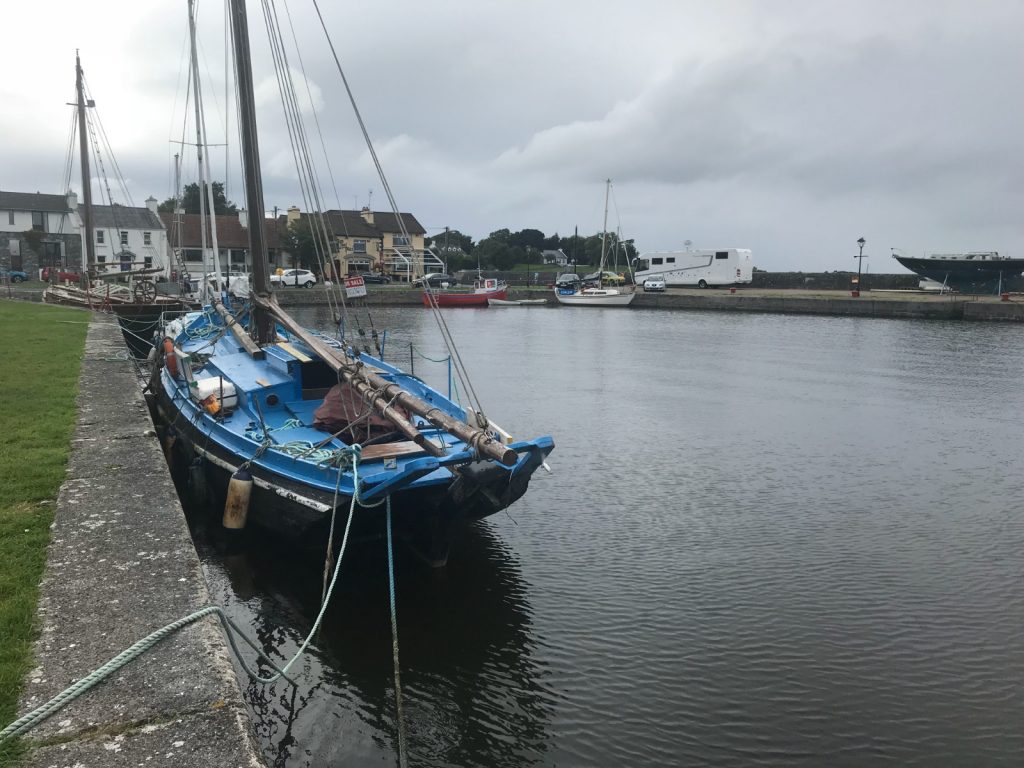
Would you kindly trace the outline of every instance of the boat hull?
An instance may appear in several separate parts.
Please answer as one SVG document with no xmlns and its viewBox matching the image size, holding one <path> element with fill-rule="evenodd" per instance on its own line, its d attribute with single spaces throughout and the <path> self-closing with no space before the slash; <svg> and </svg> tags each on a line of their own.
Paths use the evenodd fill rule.
<svg viewBox="0 0 1024 768">
<path fill-rule="evenodd" d="M 993 293 L 999 291 L 1019 290 L 1024 288 L 1024 259 L 967 260 L 937 259 L 910 257 L 896 255 L 896 260 L 903 266 L 921 276 L 960 291 Z"/>
<path fill-rule="evenodd" d="M 487 307 L 489 301 L 494 299 L 503 300 L 507 298 L 507 289 L 503 288 L 494 291 L 478 292 L 447 292 L 441 291 L 423 292 L 423 304 L 428 307 L 432 306 L 432 300 L 438 307 Z"/>
<path fill-rule="evenodd" d="M 566 305 L 579 306 L 605 306 L 610 307 L 629 306 L 635 297 L 635 292 L 623 292 L 613 289 L 585 289 L 579 292 L 568 292 L 556 291 L 556 297 L 559 303 Z"/>
<path fill-rule="evenodd" d="M 544 305 L 548 303 L 546 299 L 507 300 L 496 298 L 490 298 L 487 303 L 491 306 L 497 306 L 501 307 L 506 306 L 531 306 Z"/>
<path fill-rule="evenodd" d="M 425 487 L 420 486 L 391 493 L 391 505 L 395 527 L 401 537 L 433 568 L 446 565 L 452 534 L 458 525 L 485 518 L 509 506 L 525 494 L 533 473 L 543 462 L 546 451 L 534 451 L 514 473 L 486 461 L 471 461 L 461 466 L 444 481 Z M 254 461 L 247 468 L 254 481 L 249 517 L 250 524 L 279 536 L 298 547 L 322 547 L 326 541 L 332 518 L 346 520 L 352 499 L 351 494 L 313 487 L 288 477 Z M 241 458 L 214 440 L 183 413 L 161 387 L 154 400 L 159 422 L 165 427 L 173 426 L 175 433 L 173 453 L 168 458 L 172 471 L 182 477 L 191 476 L 190 468 L 198 468 L 207 484 L 207 492 L 202 494 L 214 509 L 222 508 L 228 480 L 243 462 Z M 376 503 L 370 506 L 357 505 L 353 534 L 362 538 L 380 536 L 384 530 L 383 508 Z"/>
</svg>

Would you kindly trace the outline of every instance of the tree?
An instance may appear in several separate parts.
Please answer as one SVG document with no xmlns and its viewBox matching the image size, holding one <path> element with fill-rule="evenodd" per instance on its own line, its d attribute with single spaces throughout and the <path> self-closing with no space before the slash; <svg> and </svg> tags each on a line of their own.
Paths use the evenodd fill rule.
<svg viewBox="0 0 1024 768">
<path fill-rule="evenodd" d="M 307 218 L 302 217 L 290 224 L 281 239 L 283 249 L 291 255 L 292 267 L 299 267 L 308 269 L 317 262 L 317 254 L 316 243 Z"/>
<path fill-rule="evenodd" d="M 425 238 L 425 245 L 434 245 L 436 249 L 440 252 L 444 251 L 446 239 L 448 250 L 453 253 L 460 251 L 468 254 L 472 252 L 474 247 L 474 241 L 471 237 L 462 233 L 459 230 L 451 229 L 446 233 L 440 233 L 436 236 Z"/>
<path fill-rule="evenodd" d="M 238 209 L 234 203 L 226 199 L 223 182 L 215 181 L 211 183 L 214 201 L 214 211 L 216 215 L 229 215 L 238 213 Z M 181 202 L 186 214 L 200 214 L 200 208 L 199 183 L 193 183 L 185 186 Z M 160 212 L 174 212 L 175 198 L 168 198 L 157 207 Z"/>
<path fill-rule="evenodd" d="M 536 250 L 544 250 L 545 237 L 544 233 L 536 229 L 523 229 L 518 232 L 511 234 L 508 240 L 509 246 L 524 248 L 532 248 Z"/>
</svg>

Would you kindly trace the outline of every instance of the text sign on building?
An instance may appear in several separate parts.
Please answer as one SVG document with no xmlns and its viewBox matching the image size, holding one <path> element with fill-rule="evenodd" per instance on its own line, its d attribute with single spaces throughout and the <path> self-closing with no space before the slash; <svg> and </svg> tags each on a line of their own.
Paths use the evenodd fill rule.
<svg viewBox="0 0 1024 768">
<path fill-rule="evenodd" d="M 346 298 L 356 298 L 367 296 L 364 280 L 361 276 L 353 276 L 344 278 L 346 294 Z"/>
</svg>

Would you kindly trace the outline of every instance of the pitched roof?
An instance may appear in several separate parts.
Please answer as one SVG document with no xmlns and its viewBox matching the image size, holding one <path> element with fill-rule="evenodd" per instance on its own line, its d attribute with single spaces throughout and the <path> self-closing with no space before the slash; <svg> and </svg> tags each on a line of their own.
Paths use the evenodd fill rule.
<svg viewBox="0 0 1024 768">
<path fill-rule="evenodd" d="M 0 210 L 31 211 L 65 212 L 68 211 L 66 195 L 59 195 L 35 193 L 9 192 L 0 191 Z"/>
<path fill-rule="evenodd" d="M 249 245 L 248 228 L 243 228 L 237 215 L 217 215 L 216 220 L 219 248 L 248 249 Z M 200 223 L 200 216 L 196 214 L 185 214 L 182 218 L 182 245 L 186 248 L 200 248 L 202 243 Z M 267 247 L 276 249 L 280 247 L 276 222 L 272 219 L 262 219 Z M 162 212 L 158 214 L 168 231 L 168 240 L 177 246 L 174 228 L 174 213 Z M 207 230 L 209 239 L 209 224 Z"/>
<path fill-rule="evenodd" d="M 335 236 L 342 237 L 369 238 L 380 238 L 386 233 L 396 234 L 401 232 L 397 218 L 393 212 L 373 212 L 374 224 L 370 224 L 365 221 L 360 211 L 350 210 L 328 210 L 323 213 L 327 218 L 329 225 Z M 421 235 L 427 233 L 425 229 L 411 213 L 402 213 L 401 216 L 407 231 L 410 235 Z M 281 217 L 285 222 L 287 227 L 287 217 Z M 303 212 L 302 217 L 310 215 Z"/>
<path fill-rule="evenodd" d="M 92 206 L 93 221 L 91 226 L 98 228 L 134 229 L 137 230 L 160 229 L 165 228 L 159 217 L 147 207 L 131 207 L 115 204 L 110 206 L 96 205 Z M 84 211 L 84 206 L 80 205 L 79 210 L 80 216 Z"/>
</svg>

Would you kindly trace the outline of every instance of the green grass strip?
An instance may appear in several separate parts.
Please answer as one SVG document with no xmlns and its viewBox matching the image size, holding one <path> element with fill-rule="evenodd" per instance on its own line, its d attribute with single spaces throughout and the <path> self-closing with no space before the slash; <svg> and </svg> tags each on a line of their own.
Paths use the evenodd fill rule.
<svg viewBox="0 0 1024 768">
<path fill-rule="evenodd" d="M 0 675 L 0 725 L 15 720 L 22 683 L 33 662 L 32 651 L 36 633 L 36 611 L 39 584 L 45 563 L 55 500 L 64 477 L 76 418 L 76 396 L 89 314 L 76 310 L 29 303 L 0 300 L 0 479 Z M 0 766 L 12 766 L 25 749 L 18 741 L 0 748 Z"/>
</svg>

